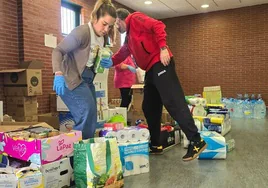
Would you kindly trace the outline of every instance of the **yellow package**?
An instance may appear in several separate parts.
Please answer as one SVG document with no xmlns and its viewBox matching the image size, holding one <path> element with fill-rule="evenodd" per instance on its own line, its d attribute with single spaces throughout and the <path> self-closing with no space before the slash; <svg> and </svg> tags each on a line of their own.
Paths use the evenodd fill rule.
<svg viewBox="0 0 268 188">
<path fill-rule="evenodd" d="M 42 173 L 37 168 L 25 167 L 27 168 L 22 168 L 16 172 L 16 176 L 18 179 L 18 188 L 44 188 L 44 184 L 43 177 Z"/>
</svg>

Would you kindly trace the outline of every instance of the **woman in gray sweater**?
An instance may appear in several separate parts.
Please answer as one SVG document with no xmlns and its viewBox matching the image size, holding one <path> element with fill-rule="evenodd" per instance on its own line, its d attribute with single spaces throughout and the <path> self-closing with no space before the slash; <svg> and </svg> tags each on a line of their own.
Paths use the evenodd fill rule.
<svg viewBox="0 0 268 188">
<path fill-rule="evenodd" d="M 95 61 L 99 51 L 105 46 L 105 38 L 113 32 L 114 25 L 116 17 L 116 10 L 110 0 L 98 0 L 95 5 L 94 9 L 91 14 L 91 19 L 89 23 L 77 27 L 53 50 L 52 59 L 53 72 L 55 76 L 53 88 L 62 99 L 69 109 L 74 119 L 75 123 L 74 130 L 81 130 L 83 139 L 92 138 L 95 132 L 97 119 L 97 110 L 95 89 L 93 82 L 96 73 L 94 69 Z M 109 68 L 112 64 L 111 58 L 103 58 L 100 63 L 105 68 Z"/>
</svg>

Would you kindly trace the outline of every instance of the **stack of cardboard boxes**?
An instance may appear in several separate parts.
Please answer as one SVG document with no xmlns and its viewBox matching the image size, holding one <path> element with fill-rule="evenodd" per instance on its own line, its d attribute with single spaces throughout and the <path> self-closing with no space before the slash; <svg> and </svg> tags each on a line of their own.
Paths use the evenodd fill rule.
<svg viewBox="0 0 268 188">
<path fill-rule="evenodd" d="M 4 172 L 5 176 L 0 176 L 0 187 L 32 187 L 44 187 L 55 188 L 70 187 L 74 180 L 73 169 L 71 165 L 71 157 L 73 154 L 73 143 L 82 140 L 82 133 L 79 131 L 73 131 L 69 133 L 64 133 L 46 138 L 39 138 L 33 139 L 31 138 L 19 139 L 9 136 L 8 132 L 17 130 L 28 129 L 30 124 L 32 128 L 37 127 L 38 129 L 43 128 L 47 128 L 53 130 L 53 128 L 45 123 L 33 124 L 33 122 L 16 122 L 12 123 L 7 122 L 0 124 L 0 143 L 2 143 L 2 148 L 0 151 L 0 171 Z M 21 176 L 18 172 L 19 170 L 23 171 Z M 11 170 L 8 173 L 7 170 Z"/>
<path fill-rule="evenodd" d="M 7 114 L 17 121 L 27 121 L 25 122 L 37 121 L 38 107 L 37 99 L 36 95 L 42 95 L 42 72 L 41 68 L 43 67 L 43 63 L 39 61 L 26 61 L 28 62 L 23 62 L 19 64 L 19 69 L 4 70 L 0 71 L 0 73 L 4 73 L 4 93 L 6 97 L 7 110 Z"/>
</svg>

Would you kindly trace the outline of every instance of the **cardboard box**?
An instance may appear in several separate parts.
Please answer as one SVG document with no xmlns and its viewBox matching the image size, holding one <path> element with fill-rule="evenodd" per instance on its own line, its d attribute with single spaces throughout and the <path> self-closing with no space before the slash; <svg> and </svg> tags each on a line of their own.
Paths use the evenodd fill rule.
<svg viewBox="0 0 268 188">
<path fill-rule="evenodd" d="M 56 100 L 57 110 L 59 112 L 69 112 L 69 110 L 65 103 L 63 101 L 60 96 L 56 96 Z"/>
<path fill-rule="evenodd" d="M 0 187 L 3 188 L 17 188 L 17 179 L 15 175 L 13 170 L 9 168 L 0 168 Z"/>
<path fill-rule="evenodd" d="M 38 69 L 12 69 L 10 70 L 4 70 L 0 71 L 0 73 L 4 73 L 4 94 L 7 96 L 29 96 L 42 95 L 42 71 Z"/>
<path fill-rule="evenodd" d="M 0 142 L 4 142 L 3 150 L 0 150 L 0 154 L 5 153 L 15 158 L 20 159 L 26 161 L 30 161 L 38 165 L 45 164 L 56 161 L 66 156 L 71 156 L 73 153 L 73 144 L 74 142 L 82 140 L 82 135 L 81 131 L 74 131 L 67 133 L 63 133 L 57 136 L 41 139 L 37 139 L 29 141 L 23 140 L 17 140 L 10 137 L 4 133 L 9 131 L 16 130 L 29 127 L 30 124 L 27 125 L 24 121 L 23 124 L 19 125 L 13 124 L 15 126 L 11 126 L 12 124 L 4 126 L 2 124 L 0 127 Z M 40 126 L 48 127 L 54 129 L 45 123 L 40 123 L 34 126 Z"/>
<path fill-rule="evenodd" d="M 208 104 L 221 104 L 222 95 L 221 91 L 221 87 L 219 86 L 213 86 L 209 87 L 204 87 L 203 90 L 203 98 L 205 98 L 206 99 Z"/>
<path fill-rule="evenodd" d="M 136 84 L 131 87 L 133 95 L 132 101 L 133 109 L 136 111 L 142 111 L 143 94 L 143 89 L 144 85 L 142 84 Z"/>
<path fill-rule="evenodd" d="M 70 187 L 74 180 L 74 176 L 73 169 L 71 165 L 71 162 L 69 157 L 65 157 L 57 161 L 43 165 L 41 167 L 41 169 L 40 169 L 43 175 L 44 179 L 44 183 L 45 187 L 54 188 Z"/>
<path fill-rule="evenodd" d="M 163 149 L 164 149 L 173 145 L 175 145 L 175 132 L 174 130 L 169 132 L 170 131 L 165 130 L 163 131 L 161 131 L 160 138 L 160 143 L 163 147 Z"/>
<path fill-rule="evenodd" d="M 97 111 L 97 122 L 103 121 L 107 121 L 109 118 L 109 110 L 105 109 L 106 110 L 101 110 Z"/>
<path fill-rule="evenodd" d="M 40 171 L 42 172 L 44 179 L 44 186 L 48 188 L 59 188 L 60 174 L 60 161 L 61 160 L 57 161 L 43 165 L 41 166 Z"/>
<path fill-rule="evenodd" d="M 28 61 L 20 62 L 19 64 L 19 68 L 22 69 L 42 69 L 43 67 L 43 62 L 36 60 L 30 60 L 32 61 Z"/>
<path fill-rule="evenodd" d="M 60 124 L 59 118 L 59 114 L 57 113 L 48 113 L 44 114 L 38 115 L 38 122 L 45 122 L 54 128 L 58 130 L 59 130 Z"/>
<path fill-rule="evenodd" d="M 175 122 L 173 118 L 172 118 L 168 112 L 164 112 L 162 113 L 161 122 L 165 124 L 166 123 L 168 122 L 169 123 L 173 124 Z"/>
<path fill-rule="evenodd" d="M 7 105 L 7 113 L 8 115 L 16 117 L 29 116 L 37 115 L 38 112 L 37 107 L 37 97 L 33 97 L 15 96 L 8 96 L 6 97 Z"/>
<path fill-rule="evenodd" d="M 38 116 L 36 115 L 33 115 L 29 116 L 12 116 L 12 117 L 15 121 L 22 122 L 38 122 Z"/>
<path fill-rule="evenodd" d="M 122 115 L 127 122 L 127 108 L 123 107 L 115 107 L 117 108 L 112 108 L 108 109 L 108 119 L 109 119 L 114 116 L 117 115 Z"/>
<path fill-rule="evenodd" d="M 37 97 L 35 96 L 28 97 L 26 96 L 7 96 L 6 99 L 7 105 L 12 104 L 18 105 L 16 104 L 22 105 L 37 104 Z"/>
<path fill-rule="evenodd" d="M 71 158 L 69 157 L 67 157 L 60 160 L 60 170 L 59 179 L 60 179 L 59 183 L 59 187 L 69 187 L 73 184 L 74 180 L 74 173 L 73 169 L 71 165 Z"/>
<path fill-rule="evenodd" d="M 104 81 L 98 81 L 94 80 L 94 84 L 96 91 L 97 108 L 97 110 L 103 110 L 108 109 L 108 93 L 107 80 L 106 82 Z"/>
<path fill-rule="evenodd" d="M 57 112 L 57 98 L 56 93 L 51 93 L 49 94 L 50 98 L 50 112 L 55 113 L 53 112 Z"/>
</svg>

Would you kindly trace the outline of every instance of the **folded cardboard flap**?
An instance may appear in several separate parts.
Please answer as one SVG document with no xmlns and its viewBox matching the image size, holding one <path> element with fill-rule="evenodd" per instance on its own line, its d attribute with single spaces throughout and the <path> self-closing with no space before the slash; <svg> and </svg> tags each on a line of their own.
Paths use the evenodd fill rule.
<svg viewBox="0 0 268 188">
<path fill-rule="evenodd" d="M 53 127 L 44 122 L 15 122 L 1 122 L 0 128 L 0 132 L 5 132 L 17 130 L 27 128 L 30 126 L 35 126 L 33 127 L 39 126 L 46 127 L 52 129 L 53 129 Z"/>
<path fill-rule="evenodd" d="M 43 62 L 36 60 L 31 60 L 33 61 L 28 61 L 20 62 L 19 64 L 19 68 L 28 69 L 42 69 L 43 67 Z"/>
<path fill-rule="evenodd" d="M 9 69 L 5 70 L 1 70 L 0 73 L 11 73 L 15 72 L 16 73 L 25 71 L 27 69 Z"/>
</svg>

